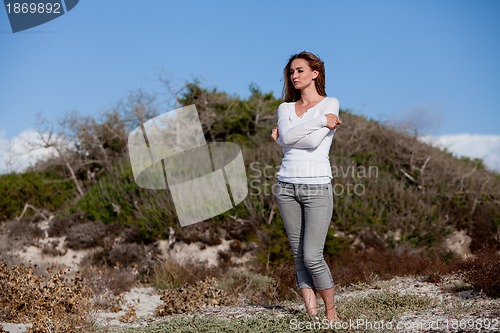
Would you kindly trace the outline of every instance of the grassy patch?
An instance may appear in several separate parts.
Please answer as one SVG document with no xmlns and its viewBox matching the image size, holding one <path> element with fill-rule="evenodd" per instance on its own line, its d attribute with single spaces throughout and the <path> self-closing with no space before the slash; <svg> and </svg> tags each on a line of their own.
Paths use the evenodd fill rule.
<svg viewBox="0 0 500 333">
<path fill-rule="evenodd" d="M 122 330 L 118 329 L 112 332 L 126 333 L 131 332 L 144 333 L 169 332 L 176 333 L 199 332 L 226 332 L 245 333 L 262 332 L 287 333 L 295 331 L 299 332 L 326 332 L 329 326 L 323 317 L 317 318 L 310 317 L 303 311 L 294 310 L 292 315 L 277 316 L 273 314 L 264 314 L 253 316 L 242 316 L 235 318 L 223 318 L 212 316 L 189 315 L 177 316 L 172 316 L 164 321 L 149 327 Z M 341 322 L 355 321 L 359 319 L 363 319 L 368 322 L 387 322 L 395 320 L 401 315 L 405 313 L 418 311 L 432 307 L 434 303 L 429 297 L 389 292 L 379 292 L 365 297 L 359 296 L 338 301 L 337 306 Z M 354 331 L 362 333 L 362 329 L 351 330 L 347 329 L 341 329 L 347 332 Z"/>
<path fill-rule="evenodd" d="M 382 320 L 387 321 L 392 321 L 404 313 L 415 311 L 428 308 L 434 304 L 431 298 L 412 294 L 404 294 L 392 292 L 378 292 L 364 297 L 355 297 L 350 299 L 342 300 L 337 302 L 337 308 L 340 320 L 343 321 L 362 319 L 373 322 Z"/>
<path fill-rule="evenodd" d="M 148 328 L 139 329 L 137 328 L 115 332 L 128 333 L 161 333 L 165 332 L 178 333 L 189 333 L 196 332 L 200 333 L 207 332 L 223 332 L 246 333 L 258 332 L 275 333 L 290 332 L 290 318 L 283 317 L 279 318 L 270 316 L 266 316 L 244 317 L 229 319 L 213 317 L 195 316 L 185 316 L 181 317 L 175 317 Z"/>
</svg>

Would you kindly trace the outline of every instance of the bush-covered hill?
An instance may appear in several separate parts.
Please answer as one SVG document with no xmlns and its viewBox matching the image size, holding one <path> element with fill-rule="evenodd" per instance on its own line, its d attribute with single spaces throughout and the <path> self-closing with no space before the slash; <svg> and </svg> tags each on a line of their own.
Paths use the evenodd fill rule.
<svg viewBox="0 0 500 333">
<path fill-rule="evenodd" d="M 202 87 L 197 81 L 185 85 L 179 94 L 171 96 L 177 106 L 196 105 L 207 141 L 227 141 L 237 143 L 243 151 L 249 187 L 249 196 L 234 209 L 207 221 L 183 228 L 179 226 L 169 192 L 140 189 L 134 182 L 126 146 L 128 133 L 143 122 L 165 111 L 155 97 L 141 92 L 130 95 L 128 100 L 96 119 L 72 114 L 63 121 L 64 125 L 54 138 L 62 138 L 75 144 L 62 146 L 48 137 L 45 145 L 59 147 L 57 156 L 41 163 L 22 175 L 12 174 L 0 176 L 0 188 L 4 195 L 0 197 L 0 218 L 5 221 L 19 216 L 26 203 L 51 212 L 66 220 L 100 221 L 106 224 L 116 224 L 134 230 L 138 241 L 146 243 L 167 237 L 171 226 L 177 238 L 188 242 L 197 240 L 216 245 L 223 238 L 258 244 L 258 258 L 268 263 L 290 262 L 291 254 L 272 190 L 282 155 L 280 148 L 269 136 L 276 123 L 276 110 L 281 100 L 252 86 L 250 97 L 245 99 Z M 343 125 L 337 131 L 331 153 L 335 210 L 325 250 L 327 254 L 333 255 L 353 246 L 381 248 L 438 248 L 446 235 L 455 230 L 465 230 L 472 238 L 471 249 L 475 251 L 485 247 L 499 249 L 500 211 L 500 176 L 485 169 L 481 161 L 455 158 L 450 154 L 419 141 L 418 134 L 407 129 L 393 127 L 365 118 L 347 110 L 341 110 Z M 29 218 L 31 211 L 24 215 Z"/>
</svg>

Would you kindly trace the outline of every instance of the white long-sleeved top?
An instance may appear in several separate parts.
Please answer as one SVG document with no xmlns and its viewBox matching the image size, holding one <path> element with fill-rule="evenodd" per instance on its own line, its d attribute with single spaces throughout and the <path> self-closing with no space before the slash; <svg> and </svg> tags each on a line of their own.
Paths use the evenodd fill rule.
<svg viewBox="0 0 500 333">
<path fill-rule="evenodd" d="M 332 175 L 329 157 L 329 153 L 335 131 L 326 127 L 327 120 L 325 114 L 331 113 L 339 116 L 339 101 L 335 98 L 331 97 L 327 97 L 308 110 L 300 117 L 297 116 L 295 110 L 295 102 L 286 102 L 281 104 L 278 108 L 278 127 L 279 137 L 277 141 L 282 147 L 284 155 L 278 174 L 278 180 L 289 183 L 312 184 L 323 184 L 331 182 Z"/>
</svg>

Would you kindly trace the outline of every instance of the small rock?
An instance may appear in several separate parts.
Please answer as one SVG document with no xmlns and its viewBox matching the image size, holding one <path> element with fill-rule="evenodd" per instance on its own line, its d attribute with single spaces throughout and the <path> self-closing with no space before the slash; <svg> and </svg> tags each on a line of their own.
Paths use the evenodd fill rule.
<svg viewBox="0 0 500 333">
<path fill-rule="evenodd" d="M 476 291 L 470 290 L 466 290 L 468 291 L 462 291 L 458 293 L 459 297 L 463 300 L 472 299 L 477 298 L 481 296 L 481 293 Z"/>
</svg>

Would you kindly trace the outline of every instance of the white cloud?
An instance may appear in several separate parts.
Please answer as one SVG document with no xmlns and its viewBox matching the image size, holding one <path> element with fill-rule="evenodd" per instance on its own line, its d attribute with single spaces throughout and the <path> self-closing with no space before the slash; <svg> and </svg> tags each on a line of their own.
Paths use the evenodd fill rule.
<svg viewBox="0 0 500 333">
<path fill-rule="evenodd" d="M 0 173 L 19 172 L 23 172 L 28 167 L 35 164 L 38 161 L 54 155 L 56 151 L 52 148 L 35 148 L 42 146 L 40 137 L 36 130 L 32 129 L 29 129 L 22 132 L 17 136 L 9 140 L 5 138 L 5 132 L 0 129 Z"/>
<path fill-rule="evenodd" d="M 453 135 L 429 136 L 425 136 L 420 139 L 425 142 L 430 143 L 438 147 L 445 148 L 456 156 L 462 156 L 472 158 L 478 158 L 483 160 L 487 168 L 495 171 L 500 172 L 500 135 L 488 135 L 466 134 L 455 134 Z"/>
<path fill-rule="evenodd" d="M 6 154 L 4 153 L 8 150 L 9 144 L 8 140 L 5 137 L 5 131 L 2 129 L 0 129 L 0 173 L 4 173 L 8 170 L 5 170 L 6 163 L 5 160 Z"/>
</svg>

